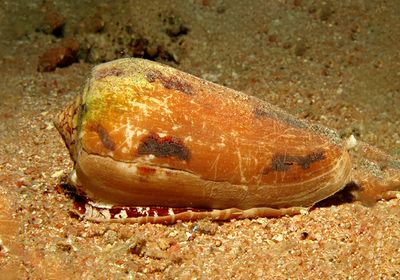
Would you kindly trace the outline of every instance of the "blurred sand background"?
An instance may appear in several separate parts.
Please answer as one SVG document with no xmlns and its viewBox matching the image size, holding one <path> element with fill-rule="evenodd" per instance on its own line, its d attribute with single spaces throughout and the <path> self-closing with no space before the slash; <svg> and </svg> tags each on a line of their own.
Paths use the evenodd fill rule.
<svg viewBox="0 0 400 280">
<path fill-rule="evenodd" d="M 135 56 L 151 59 L 168 64 L 208 80 L 254 95 L 280 107 L 299 117 L 314 121 L 335 129 L 344 137 L 351 135 L 376 146 L 395 156 L 400 157 L 400 4 L 397 0 L 312 1 L 306 0 L 266 1 L 262 0 L 102 1 L 1 1 L 0 8 L 0 279 L 400 279 L 400 215 L 399 198 L 368 207 L 356 202 L 317 207 L 307 214 L 273 219 L 244 220 L 221 223 L 202 221 L 172 225 L 140 225 L 96 224 L 78 220 L 71 212 L 71 201 L 56 187 L 60 177 L 73 168 L 68 153 L 52 123 L 53 116 L 78 93 L 87 73 L 93 65 L 121 57 Z"/>
</svg>

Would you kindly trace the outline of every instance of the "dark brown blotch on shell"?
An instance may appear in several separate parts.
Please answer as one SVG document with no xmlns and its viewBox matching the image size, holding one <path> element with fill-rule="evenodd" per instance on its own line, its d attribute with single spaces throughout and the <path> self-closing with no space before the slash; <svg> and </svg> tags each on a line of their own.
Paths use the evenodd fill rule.
<svg viewBox="0 0 400 280">
<path fill-rule="evenodd" d="M 303 121 L 299 120 L 294 117 L 283 112 L 281 112 L 277 110 L 273 110 L 272 108 L 268 108 L 256 107 L 253 111 L 254 114 L 257 119 L 268 118 L 283 122 L 293 127 L 300 128 L 306 128 L 307 124 Z"/>
<path fill-rule="evenodd" d="M 99 124 L 96 124 L 92 126 L 91 125 L 90 130 L 96 132 L 98 135 L 104 147 L 108 149 L 109 150 L 114 151 L 115 149 L 115 144 L 111 138 L 110 137 L 107 131 L 104 127 Z"/>
<path fill-rule="evenodd" d="M 290 155 L 278 154 L 274 155 L 271 162 L 271 166 L 264 169 L 263 174 L 269 173 L 270 171 L 283 172 L 289 171 L 292 167 L 292 166 L 296 165 L 300 166 L 304 170 L 309 169 L 312 164 L 318 161 L 324 160 L 325 158 L 324 152 L 318 151 L 302 156 L 294 156 Z"/>
<path fill-rule="evenodd" d="M 85 103 L 81 103 L 79 110 L 79 118 L 81 121 L 84 117 L 87 111 L 87 107 Z"/>
<path fill-rule="evenodd" d="M 188 95 L 192 95 L 193 93 L 193 88 L 189 83 L 182 79 L 178 76 L 167 76 L 163 75 L 160 71 L 154 70 L 149 70 L 146 74 L 146 76 L 147 80 L 151 83 L 156 81 L 157 80 L 166 88 L 176 90 L 184 93 Z"/>
<path fill-rule="evenodd" d="M 160 137 L 156 134 L 151 134 L 141 139 L 138 149 L 138 155 L 148 155 L 152 154 L 157 157 L 161 157 L 164 158 L 169 157 L 173 157 L 177 158 L 181 160 L 189 160 L 191 156 L 190 151 L 184 144 L 182 140 L 174 136 L 170 136 Z"/>
<path fill-rule="evenodd" d="M 99 80 L 109 76 L 121 76 L 125 73 L 124 72 L 122 69 L 116 68 L 104 68 L 95 72 L 95 79 Z"/>
</svg>

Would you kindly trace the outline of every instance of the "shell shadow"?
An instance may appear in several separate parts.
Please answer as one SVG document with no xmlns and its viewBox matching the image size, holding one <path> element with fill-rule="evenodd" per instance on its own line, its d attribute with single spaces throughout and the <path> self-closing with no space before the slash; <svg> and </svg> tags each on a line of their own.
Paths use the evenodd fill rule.
<svg viewBox="0 0 400 280">
<path fill-rule="evenodd" d="M 348 203 L 351 203 L 357 200 L 354 194 L 356 192 L 360 190 L 360 186 L 353 182 L 350 182 L 340 191 L 329 197 L 315 204 L 312 208 L 316 208 L 336 206 Z"/>
</svg>

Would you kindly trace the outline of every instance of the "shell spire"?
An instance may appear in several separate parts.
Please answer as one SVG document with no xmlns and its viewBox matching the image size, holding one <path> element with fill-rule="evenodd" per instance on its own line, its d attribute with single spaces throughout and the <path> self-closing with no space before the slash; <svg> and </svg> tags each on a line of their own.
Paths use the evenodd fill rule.
<svg viewBox="0 0 400 280">
<path fill-rule="evenodd" d="M 62 137 L 67 148 L 70 154 L 71 158 L 75 163 L 76 159 L 76 150 L 77 128 L 78 126 L 81 103 L 81 95 L 78 95 L 75 100 L 66 107 L 63 111 L 56 115 L 56 117 L 54 120 L 54 124 L 56 128 Z"/>
</svg>

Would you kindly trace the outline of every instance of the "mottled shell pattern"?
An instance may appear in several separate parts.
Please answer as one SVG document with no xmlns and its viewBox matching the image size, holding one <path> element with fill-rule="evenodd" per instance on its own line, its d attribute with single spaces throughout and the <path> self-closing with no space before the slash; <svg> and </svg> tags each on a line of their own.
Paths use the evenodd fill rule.
<svg viewBox="0 0 400 280">
<path fill-rule="evenodd" d="M 347 143 L 341 140 L 332 130 L 300 120 L 263 101 L 228 88 L 201 79 L 167 66 L 146 60 L 130 58 L 113 61 L 94 67 L 81 95 L 57 119 L 56 124 L 69 150 L 74 163 L 74 170 L 71 174 L 70 182 L 91 201 L 80 209 L 87 218 L 94 220 L 121 218 L 134 222 L 170 222 L 208 217 L 221 220 L 235 218 L 266 216 L 298 212 L 299 207 L 308 207 L 344 188 L 350 179 L 351 163 Z"/>
</svg>

